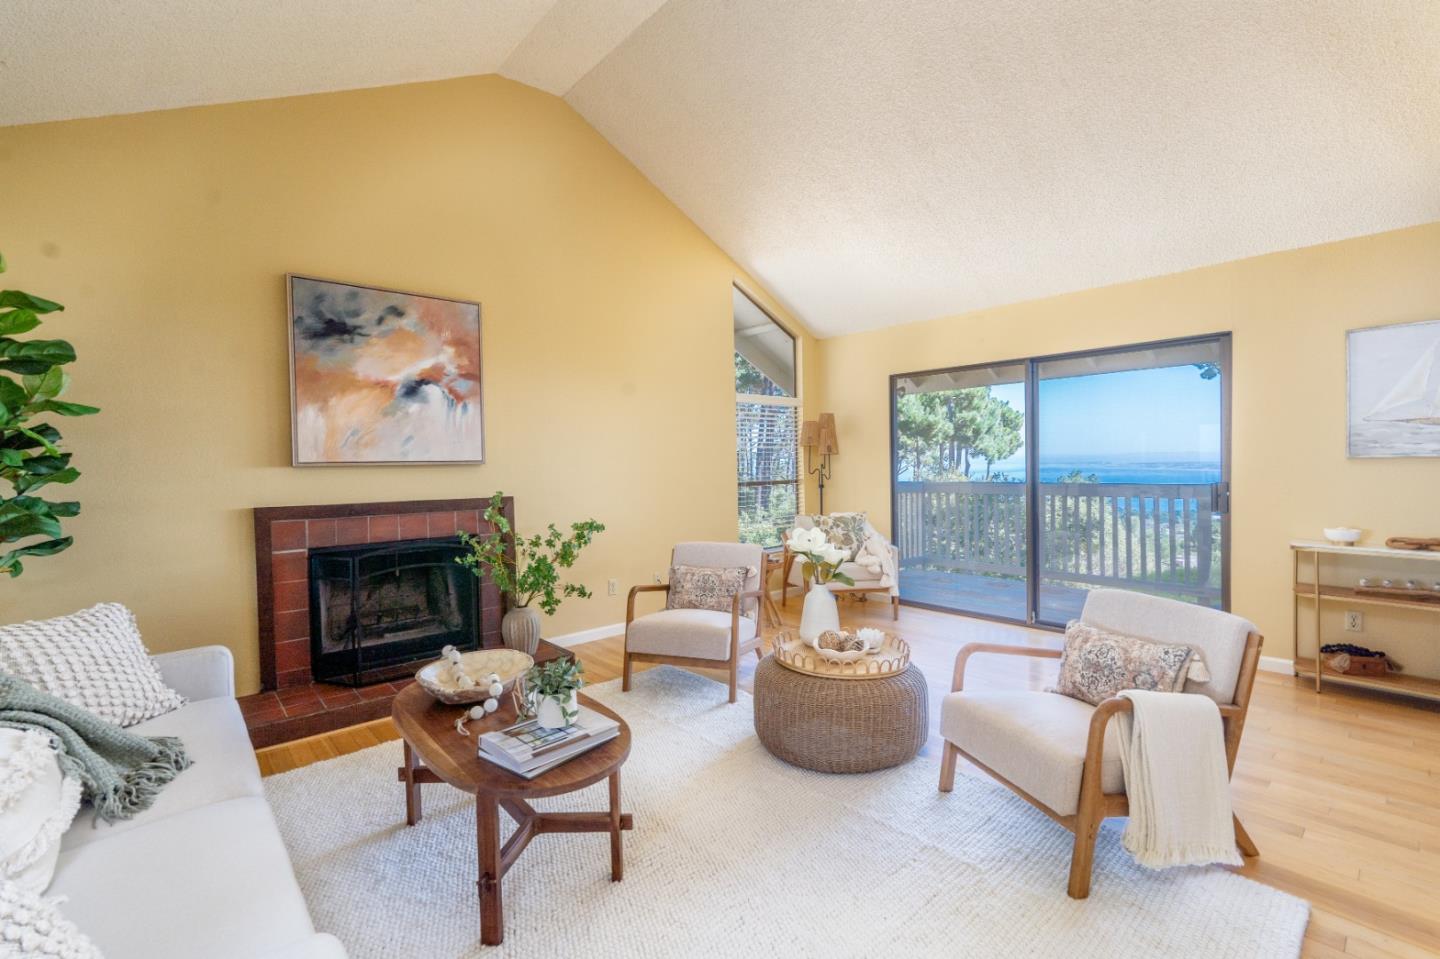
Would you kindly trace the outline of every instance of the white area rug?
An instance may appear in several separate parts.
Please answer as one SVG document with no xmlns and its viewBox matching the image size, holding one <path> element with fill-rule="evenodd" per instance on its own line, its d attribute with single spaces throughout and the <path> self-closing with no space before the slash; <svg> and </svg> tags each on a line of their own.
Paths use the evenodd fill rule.
<svg viewBox="0 0 1440 959">
<path fill-rule="evenodd" d="M 728 706 L 722 685 L 663 666 L 637 675 L 633 692 L 622 694 L 616 681 L 587 690 L 626 717 L 635 742 L 622 774 L 624 806 L 635 814 L 636 830 L 625 835 L 626 879 L 611 884 L 606 835 L 541 835 L 505 878 L 506 943 L 493 949 L 479 945 L 473 801 L 445 785 L 424 786 L 425 818 L 416 828 L 405 827 L 397 742 L 269 778 L 265 784 L 318 929 L 338 935 L 354 958 L 497 956 L 579 959 L 678 956 L 811 957 L 944 956 L 981 957 L 1295 957 L 1309 916 L 1306 902 L 1217 868 L 1147 872 L 1120 849 L 1118 821 L 1100 835 L 1092 896 L 1080 903 L 1065 896 L 1071 836 L 1007 790 L 965 774 L 949 796 L 937 792 L 938 761 L 922 757 L 898 769 L 851 777 L 796 770 L 769 755 L 753 735 L 751 698 Z M 604 786 L 535 804 L 543 808 L 605 808 Z"/>
</svg>

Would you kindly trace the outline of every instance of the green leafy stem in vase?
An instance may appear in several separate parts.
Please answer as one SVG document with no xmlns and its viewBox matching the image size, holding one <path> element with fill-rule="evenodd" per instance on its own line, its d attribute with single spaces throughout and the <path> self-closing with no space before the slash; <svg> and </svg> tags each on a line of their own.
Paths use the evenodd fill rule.
<svg viewBox="0 0 1440 959">
<path fill-rule="evenodd" d="M 481 535 L 459 534 L 462 542 L 471 552 L 455 560 L 480 578 L 488 571 L 500 591 L 509 596 L 513 607 L 527 607 L 534 601 L 548 615 L 553 615 L 562 603 L 562 597 L 588 598 L 593 594 L 582 584 L 561 581 L 562 571 L 573 566 L 580 553 L 605 526 L 593 519 L 571 524 L 568 534 L 550 523 L 545 533 L 526 538 L 515 536 L 503 510 L 503 493 L 496 492 L 482 515 L 492 531 Z M 514 542 L 514 563 L 507 554 L 507 544 Z"/>
</svg>

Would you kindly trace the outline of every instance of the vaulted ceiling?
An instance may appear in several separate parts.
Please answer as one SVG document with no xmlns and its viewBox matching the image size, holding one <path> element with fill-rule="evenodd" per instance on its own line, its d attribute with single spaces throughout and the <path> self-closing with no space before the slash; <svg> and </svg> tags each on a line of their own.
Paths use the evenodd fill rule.
<svg viewBox="0 0 1440 959">
<path fill-rule="evenodd" d="M 908 322 L 1440 219 L 1440 7 L 1432 0 L 870 0 L 425 0 L 252 0 L 244 4 L 159 0 L 8 0 L 0 6 L 0 125 L 81 117 L 497 72 L 564 97 L 703 229 L 822 336 Z"/>
</svg>

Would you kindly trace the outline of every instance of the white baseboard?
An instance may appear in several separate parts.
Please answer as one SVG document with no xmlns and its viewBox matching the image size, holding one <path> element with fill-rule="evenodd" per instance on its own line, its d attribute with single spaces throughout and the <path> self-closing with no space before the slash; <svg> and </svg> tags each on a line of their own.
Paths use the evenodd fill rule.
<svg viewBox="0 0 1440 959">
<path fill-rule="evenodd" d="M 1294 675 L 1294 665 L 1292 660 L 1279 657 L 1267 656 L 1262 655 L 1259 659 L 1258 666 L 1259 670 L 1290 675 Z"/>
<path fill-rule="evenodd" d="M 625 634 L 625 624 L 621 622 L 601 626 L 552 637 L 545 637 L 548 641 L 567 648 L 594 641 Z"/>
</svg>

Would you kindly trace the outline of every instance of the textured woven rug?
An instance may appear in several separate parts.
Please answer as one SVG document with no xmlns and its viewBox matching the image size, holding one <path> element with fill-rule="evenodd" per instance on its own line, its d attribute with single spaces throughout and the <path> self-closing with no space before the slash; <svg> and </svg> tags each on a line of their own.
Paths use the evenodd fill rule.
<svg viewBox="0 0 1440 959">
<path fill-rule="evenodd" d="M 625 716 L 635 741 L 622 775 L 624 807 L 635 815 L 635 831 L 625 835 L 626 874 L 622 884 L 609 882 L 608 840 L 603 834 L 539 836 L 505 879 L 506 944 L 492 948 L 479 945 L 473 801 L 445 785 L 424 786 L 425 819 L 414 828 L 405 827 L 398 741 L 266 779 L 266 787 L 317 927 L 341 938 L 354 958 L 496 956 L 556 958 L 705 956 L 786 957 L 967 956 L 1167 957 L 1297 957 L 1309 913 L 1306 902 L 1218 868 L 1149 872 L 1135 865 L 1119 846 L 1119 822 L 1109 823 L 1099 839 L 1092 896 L 1082 903 L 1065 896 L 1071 835 L 1006 790 L 977 776 L 961 775 L 949 796 L 937 792 L 938 760 L 923 758 L 882 773 L 840 776 L 801 771 L 771 757 L 754 737 L 750 696 L 728 706 L 724 686 L 678 669 L 663 667 L 637 674 L 633 692 L 622 694 L 616 681 L 586 690 Z M 548 809 L 605 808 L 604 785 L 535 804 Z"/>
</svg>

